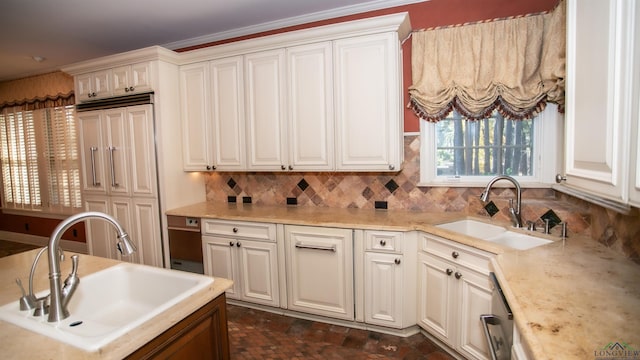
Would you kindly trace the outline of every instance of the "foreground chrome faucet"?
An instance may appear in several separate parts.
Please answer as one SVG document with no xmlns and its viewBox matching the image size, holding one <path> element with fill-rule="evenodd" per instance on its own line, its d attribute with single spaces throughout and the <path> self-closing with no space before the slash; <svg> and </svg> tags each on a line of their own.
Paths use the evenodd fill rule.
<svg viewBox="0 0 640 360">
<path fill-rule="evenodd" d="M 521 189 L 520 185 L 517 180 L 510 176 L 506 175 L 499 175 L 490 180 L 480 197 L 481 201 L 485 202 L 488 201 L 489 195 L 490 190 L 494 183 L 500 180 L 507 180 L 511 182 L 515 186 L 516 192 L 516 206 L 514 210 L 513 203 L 513 199 L 510 200 L 510 213 L 514 227 L 518 228 L 522 228 L 521 209 Z"/>
<path fill-rule="evenodd" d="M 79 282 L 77 275 L 78 257 L 72 257 L 73 265 L 72 273 L 69 275 L 62 288 L 60 277 L 60 260 L 57 253 L 62 234 L 72 226 L 81 221 L 92 218 L 101 218 L 112 224 L 117 229 L 117 249 L 124 255 L 129 255 L 136 251 L 135 245 L 130 240 L 128 235 L 116 219 L 106 214 L 98 212 L 84 212 L 72 216 L 62 221 L 54 230 L 50 238 L 48 245 L 49 274 L 50 284 L 50 304 L 49 309 L 48 322 L 57 322 L 68 317 L 69 313 L 67 309 L 67 305 Z"/>
</svg>

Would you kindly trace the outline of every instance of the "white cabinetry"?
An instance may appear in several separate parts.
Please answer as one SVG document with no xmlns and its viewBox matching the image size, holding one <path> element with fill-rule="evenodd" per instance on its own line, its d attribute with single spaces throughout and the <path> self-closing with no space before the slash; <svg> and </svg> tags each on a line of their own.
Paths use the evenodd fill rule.
<svg viewBox="0 0 640 360">
<path fill-rule="evenodd" d="M 387 171 L 392 170 L 399 171 L 403 157 L 402 143 L 403 123 L 402 88 L 400 46 L 396 33 L 379 34 L 336 40 L 334 44 L 335 60 L 336 138 L 337 170 L 372 170 Z"/>
<path fill-rule="evenodd" d="M 638 37 L 636 1 L 630 0 L 568 0 L 567 5 L 567 62 L 565 160 L 566 186 L 596 197 L 612 200 L 620 204 L 627 204 L 629 200 L 629 183 L 630 145 L 637 145 L 637 137 L 631 137 L 632 104 L 639 93 L 633 93 L 634 71 L 638 72 L 639 62 L 634 57 L 634 37 Z"/>
<path fill-rule="evenodd" d="M 284 74 L 285 70 L 285 53 L 283 49 L 274 50 L 249 54 L 245 56 L 245 85 L 246 113 L 248 169 L 253 170 L 280 171 L 285 169 L 285 164 L 288 164 L 286 123 L 285 96 L 284 88 L 285 84 Z"/>
<path fill-rule="evenodd" d="M 227 291 L 227 297 L 239 300 L 277 307 L 279 306 L 278 262 L 276 242 L 276 224 L 245 222 L 236 222 L 217 220 L 203 220 L 203 250 L 205 275 L 228 278 L 234 281 L 234 286 Z"/>
<path fill-rule="evenodd" d="M 415 259 L 410 255 L 415 253 L 415 241 L 411 241 L 413 237 L 400 232 L 378 231 L 365 230 L 364 235 L 365 244 L 364 275 L 364 319 L 366 323 L 400 329 L 415 325 L 415 300 L 416 296 L 415 289 Z M 406 255 L 403 255 L 403 248 L 406 248 Z"/>
<path fill-rule="evenodd" d="M 354 320 L 353 247 L 353 230 L 332 228 L 285 225 L 285 242 L 288 309 L 313 314 L 347 320 Z"/>
<path fill-rule="evenodd" d="M 332 170 L 334 166 L 334 134 L 332 60 L 332 42 L 323 42 L 317 44 L 303 45 L 286 49 L 288 84 L 288 115 L 289 123 L 289 169 L 298 171 L 311 170 L 315 171 L 324 170 Z"/>
<path fill-rule="evenodd" d="M 111 78 L 111 70 L 107 69 L 78 75 L 75 78 L 75 96 L 78 101 L 92 100 L 110 96 L 112 91 Z"/>
<path fill-rule="evenodd" d="M 180 87 L 181 111 L 183 122 L 183 170 L 188 171 L 221 170 L 241 170 L 245 169 L 244 121 L 243 60 L 242 56 L 238 56 L 182 66 L 180 70 Z"/>
<path fill-rule="evenodd" d="M 151 62 L 145 62 L 117 67 L 112 69 L 112 83 L 113 87 L 112 91 L 114 96 L 127 95 L 132 93 L 148 91 L 151 90 Z"/>
<path fill-rule="evenodd" d="M 640 5 L 633 1 L 633 9 L 631 10 L 634 14 L 633 32 L 633 47 L 634 65 L 632 76 L 632 81 L 633 85 L 631 99 L 631 120 L 632 124 L 631 139 L 630 183 L 629 198 L 632 206 L 640 207 L 640 115 L 640 65 L 637 64 L 640 60 Z"/>
<path fill-rule="evenodd" d="M 85 210 L 100 211 L 110 214 L 120 221 L 138 248 L 138 252 L 123 260 L 157 266 L 162 266 L 162 252 L 160 232 L 159 206 L 157 199 L 157 186 L 156 163 L 153 132 L 153 111 L 151 105 L 139 105 L 123 108 L 78 112 L 83 178 L 82 189 L 85 200 Z M 92 255 L 121 259 L 114 246 L 115 233 L 111 227 L 102 221 L 90 220 L 87 223 L 87 239 L 89 251 Z"/>
<path fill-rule="evenodd" d="M 399 171 L 403 158 L 403 121 L 401 49 L 399 40 L 407 36 L 410 26 L 406 13 L 332 25 L 315 29 L 308 29 L 216 46 L 182 54 L 185 58 L 181 71 L 181 93 L 185 171 L 221 170 L 242 171 Z M 221 59 L 234 59 L 234 65 L 224 69 L 226 76 L 220 83 L 209 85 L 215 78 L 215 69 L 204 69 L 207 62 L 215 63 Z M 209 154 L 218 154 L 228 152 L 224 159 L 233 159 L 233 167 L 221 165 L 223 160 Z M 215 111 L 221 104 L 226 107 L 218 117 Z M 238 96 L 240 86 L 243 95 Z"/>
<path fill-rule="evenodd" d="M 418 277 L 419 281 L 418 310 L 419 325 L 469 359 L 487 359 L 489 355 L 479 315 L 491 313 L 491 290 L 488 277 L 490 254 L 430 235 L 421 234 L 421 251 L 418 255 Z"/>
</svg>

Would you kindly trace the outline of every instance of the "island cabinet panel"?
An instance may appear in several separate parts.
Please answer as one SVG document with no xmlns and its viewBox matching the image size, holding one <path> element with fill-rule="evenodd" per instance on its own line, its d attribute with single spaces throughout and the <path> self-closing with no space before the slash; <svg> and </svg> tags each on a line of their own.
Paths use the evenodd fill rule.
<svg viewBox="0 0 640 360">
<path fill-rule="evenodd" d="M 230 359 L 226 309 L 226 299 L 224 293 L 213 300 L 130 355 L 126 359 L 213 359 L 217 360 Z"/>
</svg>

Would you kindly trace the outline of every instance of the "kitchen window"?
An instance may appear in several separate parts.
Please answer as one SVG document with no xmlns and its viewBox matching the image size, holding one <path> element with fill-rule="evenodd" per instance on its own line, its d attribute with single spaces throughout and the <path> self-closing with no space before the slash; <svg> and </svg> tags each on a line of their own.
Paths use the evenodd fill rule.
<svg viewBox="0 0 640 360">
<path fill-rule="evenodd" d="M 454 111 L 446 118 L 437 122 L 420 121 L 421 143 L 421 178 L 420 185 L 429 186 L 484 186 L 495 175 L 506 174 L 515 177 L 519 182 L 533 184 L 551 183 L 555 177 L 558 160 L 559 140 L 562 133 L 561 122 L 557 113 L 557 107 L 553 104 L 548 104 L 545 110 L 533 119 L 525 120 L 508 120 L 495 111 L 487 118 L 480 120 L 468 120 Z"/>
<path fill-rule="evenodd" d="M 0 159 L 2 175 L 2 208 L 6 210 L 21 210 L 67 214 L 77 212 L 82 206 L 80 187 L 80 164 L 78 142 L 77 123 L 74 106 L 57 107 L 33 110 L 24 110 L 17 108 L 5 108 L 0 115 Z"/>
</svg>

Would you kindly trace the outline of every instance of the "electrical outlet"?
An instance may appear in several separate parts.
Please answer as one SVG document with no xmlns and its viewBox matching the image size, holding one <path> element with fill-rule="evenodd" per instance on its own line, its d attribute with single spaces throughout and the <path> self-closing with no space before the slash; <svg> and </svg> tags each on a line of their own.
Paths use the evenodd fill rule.
<svg viewBox="0 0 640 360">
<path fill-rule="evenodd" d="M 186 226 L 189 227 L 199 227 L 199 219 L 197 218 L 193 218 L 187 217 L 186 220 Z"/>
</svg>

